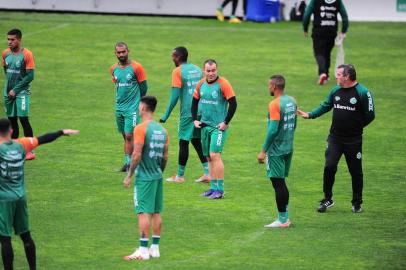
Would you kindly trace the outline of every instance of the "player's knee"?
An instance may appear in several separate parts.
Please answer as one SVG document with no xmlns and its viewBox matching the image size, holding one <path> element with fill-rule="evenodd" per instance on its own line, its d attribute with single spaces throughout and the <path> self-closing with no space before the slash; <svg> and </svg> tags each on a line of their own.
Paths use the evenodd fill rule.
<svg viewBox="0 0 406 270">
<path fill-rule="evenodd" d="M 7 236 L 0 236 L 0 244 L 2 245 L 6 245 L 4 246 L 11 244 L 11 237 Z"/>
<path fill-rule="evenodd" d="M 124 138 L 127 142 L 131 142 L 133 138 L 133 135 L 131 134 L 126 134 L 125 133 Z"/>
<path fill-rule="evenodd" d="M 333 164 L 332 164 L 326 163 L 328 164 L 325 164 L 324 168 L 324 172 L 327 173 L 336 173 L 337 169 L 337 165 Z"/>
<path fill-rule="evenodd" d="M 210 155 L 210 157 L 209 157 L 211 161 L 215 161 L 213 162 L 220 160 L 221 158 L 221 153 L 219 153 L 211 152 Z"/>
</svg>

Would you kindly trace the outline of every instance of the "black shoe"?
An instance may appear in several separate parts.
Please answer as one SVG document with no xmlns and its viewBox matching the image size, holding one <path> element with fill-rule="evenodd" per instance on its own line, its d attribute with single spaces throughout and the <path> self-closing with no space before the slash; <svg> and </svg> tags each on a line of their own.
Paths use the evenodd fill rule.
<svg viewBox="0 0 406 270">
<path fill-rule="evenodd" d="M 128 172 L 129 168 L 129 164 L 124 164 L 123 167 L 118 171 L 123 172 Z"/>
<path fill-rule="evenodd" d="M 334 204 L 333 200 L 329 199 L 322 199 L 320 202 L 319 206 L 317 210 L 318 212 L 322 213 L 326 212 L 327 208 L 329 208 L 333 206 Z"/>
<path fill-rule="evenodd" d="M 364 210 L 361 208 L 361 204 L 357 203 L 354 203 L 352 206 L 352 212 L 355 213 L 360 213 Z"/>
</svg>

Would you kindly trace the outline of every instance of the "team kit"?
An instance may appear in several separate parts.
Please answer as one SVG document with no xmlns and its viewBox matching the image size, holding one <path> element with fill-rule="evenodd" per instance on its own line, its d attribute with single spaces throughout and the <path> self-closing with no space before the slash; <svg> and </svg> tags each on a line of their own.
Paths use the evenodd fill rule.
<svg viewBox="0 0 406 270">
<path fill-rule="evenodd" d="M 124 147 L 122 172 L 126 173 L 122 186 L 129 188 L 134 179 L 134 210 L 137 216 L 140 237 L 138 246 L 133 253 L 123 256 L 124 260 L 146 260 L 160 257 L 159 248 L 161 233 L 163 202 L 163 175 L 168 159 L 169 136 L 163 125 L 179 101 L 178 138 L 179 148 L 177 173 L 165 180 L 171 183 L 183 183 L 191 142 L 201 163 L 201 176 L 194 181 L 208 185 L 208 189 L 200 195 L 210 200 L 221 200 L 225 198 L 223 152 L 232 120 L 237 108 L 237 97 L 231 83 L 219 74 L 218 65 L 215 59 L 207 59 L 201 68 L 188 62 L 188 49 L 182 46 L 172 49 L 172 57 L 175 67 L 172 72 L 171 95 L 164 113 L 159 117 L 154 117 L 157 101 L 155 97 L 147 95 L 148 91 L 147 75 L 142 65 L 129 57 L 130 50 L 126 43 L 120 41 L 113 47 L 118 62 L 110 67 L 110 75 L 116 91 L 115 118 L 118 132 L 123 138 Z M 268 228 L 288 228 L 291 224 L 288 211 L 289 193 L 286 183 L 292 159 L 294 137 L 298 116 L 308 119 L 318 118 L 332 109 L 332 121 L 329 135 L 323 179 L 323 197 L 316 210 L 322 213 L 334 205 L 332 191 L 338 162 L 344 153 L 351 176 L 353 190 L 352 213 L 361 213 L 363 184 L 362 163 L 362 130 L 376 117 L 372 94 L 365 86 L 357 82 L 355 67 L 346 63 L 338 67 L 336 76 L 337 86 L 332 89 L 323 103 L 310 112 L 305 112 L 298 109 L 296 100 L 285 92 L 285 78 L 281 75 L 271 75 L 268 84 L 269 93 L 273 98 L 268 106 L 266 135 L 258 156 L 258 162 L 265 164 L 266 174 L 274 189 L 278 215 L 275 221 L 264 226 Z M 33 53 L 21 45 L 22 34 L 20 30 L 12 29 L 7 34 L 9 48 L 2 53 L 2 64 L 5 72 L 4 103 L 7 118 L 0 119 L 0 236 L 4 269 L 13 269 L 11 238 L 13 230 L 23 240 L 30 269 L 36 269 L 35 248 L 30 232 L 24 181 L 24 165 L 26 160 L 35 159 L 33 149 L 42 144 L 51 142 L 61 136 L 77 134 L 77 130 L 67 129 L 35 137 L 28 120 L 30 105 L 30 84 L 34 77 L 35 66 Z M 24 128 L 24 137 L 18 138 L 18 120 Z"/>
</svg>

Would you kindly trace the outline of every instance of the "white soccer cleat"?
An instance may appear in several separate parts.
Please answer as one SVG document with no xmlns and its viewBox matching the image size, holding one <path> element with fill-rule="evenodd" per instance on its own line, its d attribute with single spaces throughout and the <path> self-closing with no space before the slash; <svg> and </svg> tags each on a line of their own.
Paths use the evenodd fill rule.
<svg viewBox="0 0 406 270">
<path fill-rule="evenodd" d="M 291 225 L 291 221 L 288 219 L 285 223 L 281 223 L 278 218 L 277 220 L 276 220 L 270 224 L 263 226 L 266 228 L 287 228 Z"/>
<path fill-rule="evenodd" d="M 150 255 L 148 251 L 147 252 L 143 252 L 139 249 L 136 250 L 131 254 L 124 257 L 122 258 L 127 261 L 134 260 L 148 260 L 150 259 Z"/>
<path fill-rule="evenodd" d="M 185 182 L 185 181 L 184 177 L 180 177 L 176 175 L 175 175 L 173 176 L 172 176 L 166 179 L 166 181 L 171 182 L 181 183 Z"/>
<path fill-rule="evenodd" d="M 155 258 L 159 258 L 160 256 L 160 252 L 158 247 L 154 248 L 155 247 L 152 247 L 149 249 L 149 253 L 150 257 Z"/>
<path fill-rule="evenodd" d="M 211 180 L 210 176 L 208 175 L 203 175 L 194 181 L 197 183 L 209 183 Z"/>
</svg>

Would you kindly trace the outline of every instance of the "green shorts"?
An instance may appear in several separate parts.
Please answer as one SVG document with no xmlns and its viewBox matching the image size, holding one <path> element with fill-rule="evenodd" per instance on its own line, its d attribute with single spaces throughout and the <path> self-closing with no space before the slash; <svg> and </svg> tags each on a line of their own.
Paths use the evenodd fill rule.
<svg viewBox="0 0 406 270">
<path fill-rule="evenodd" d="M 30 96 L 28 95 L 15 96 L 17 97 L 14 99 L 9 99 L 8 97 L 4 97 L 4 104 L 7 117 L 17 117 L 15 116 L 22 117 L 26 117 L 29 115 L 30 101 Z"/>
<path fill-rule="evenodd" d="M 201 140 L 203 153 L 206 157 L 210 157 L 210 153 L 221 153 L 223 150 L 224 146 L 227 136 L 228 132 L 227 130 L 221 131 L 218 128 L 209 126 L 206 126 L 201 129 Z"/>
<path fill-rule="evenodd" d="M 201 134 L 200 129 L 196 128 L 195 127 L 193 118 L 189 117 L 187 118 L 181 118 L 179 122 L 178 131 L 178 136 L 180 140 L 190 141 L 194 138 L 201 138 Z"/>
<path fill-rule="evenodd" d="M 19 235 L 29 231 L 28 212 L 27 203 L 25 198 L 15 201 L 0 201 L 0 236 L 7 236 L 11 237 L 13 228 L 14 228 L 15 234 Z"/>
<path fill-rule="evenodd" d="M 133 130 L 135 126 L 141 122 L 138 110 L 133 111 L 117 112 L 116 113 L 116 120 L 117 128 L 120 133 L 131 134 L 133 133 Z"/>
<path fill-rule="evenodd" d="M 146 213 L 150 214 L 154 213 L 158 213 L 162 212 L 163 206 L 163 182 L 161 178 L 160 180 L 144 181 L 136 180 L 135 184 L 134 193 L 134 201 L 135 211 L 137 214 Z"/>
<path fill-rule="evenodd" d="M 292 156 L 292 153 L 280 156 L 270 156 L 268 153 L 266 156 L 266 161 L 267 177 L 282 178 L 284 178 L 288 176 L 291 163 Z"/>
</svg>

